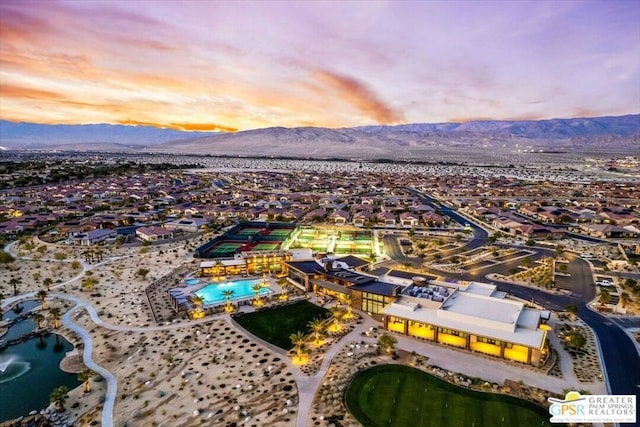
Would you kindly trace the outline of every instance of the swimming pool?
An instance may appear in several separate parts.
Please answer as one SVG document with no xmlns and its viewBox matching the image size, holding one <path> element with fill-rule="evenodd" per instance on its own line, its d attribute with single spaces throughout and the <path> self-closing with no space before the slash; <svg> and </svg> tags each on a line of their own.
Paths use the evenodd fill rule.
<svg viewBox="0 0 640 427">
<path fill-rule="evenodd" d="M 188 278 L 190 279 L 185 279 L 185 284 L 190 285 L 188 286 L 194 285 L 199 283 L 199 279 L 195 278 Z"/>
<path fill-rule="evenodd" d="M 232 301 L 235 301 L 254 297 L 255 293 L 252 289 L 253 285 L 262 283 L 262 279 L 244 279 L 234 281 L 219 283 L 211 283 L 194 293 L 198 296 L 204 298 L 204 306 L 210 306 L 217 305 L 227 302 L 223 291 L 228 290 L 233 290 Z M 265 296 L 273 292 L 269 287 L 262 287 L 259 292 L 259 296 Z"/>
</svg>

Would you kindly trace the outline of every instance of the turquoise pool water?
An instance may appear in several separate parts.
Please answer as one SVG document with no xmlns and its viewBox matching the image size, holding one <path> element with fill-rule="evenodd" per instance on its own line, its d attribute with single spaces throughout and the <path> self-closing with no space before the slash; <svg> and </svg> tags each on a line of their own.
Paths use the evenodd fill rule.
<svg viewBox="0 0 640 427">
<path fill-rule="evenodd" d="M 185 282 L 188 285 L 194 285 L 198 283 L 199 281 L 199 279 L 195 278 L 189 278 L 191 279 L 186 279 Z"/>
<path fill-rule="evenodd" d="M 231 298 L 232 301 L 240 300 L 249 298 L 253 298 L 255 294 L 252 288 L 253 285 L 262 283 L 262 279 L 246 279 L 220 283 L 212 283 L 195 292 L 196 295 L 204 298 L 204 306 L 211 306 L 221 304 L 227 302 L 223 292 L 226 290 L 233 290 L 233 295 Z M 269 294 L 273 291 L 267 287 L 262 287 L 258 295 L 264 296 Z"/>
</svg>

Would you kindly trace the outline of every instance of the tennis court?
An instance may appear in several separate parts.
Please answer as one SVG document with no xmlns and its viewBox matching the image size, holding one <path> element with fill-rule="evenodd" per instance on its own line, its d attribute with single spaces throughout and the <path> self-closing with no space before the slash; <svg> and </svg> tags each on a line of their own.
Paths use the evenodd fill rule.
<svg viewBox="0 0 640 427">
<path fill-rule="evenodd" d="M 237 231 L 237 234 L 242 235 L 247 235 L 249 236 L 258 234 L 264 229 L 260 228 L 256 228 L 246 227 L 248 228 L 244 228 Z"/>
<path fill-rule="evenodd" d="M 290 234 L 291 234 L 292 230 L 288 229 L 275 229 L 270 231 L 269 236 L 286 237 Z"/>
<path fill-rule="evenodd" d="M 222 253 L 233 252 L 240 248 L 243 244 L 244 243 L 239 243 L 223 242 L 211 249 L 210 253 L 217 254 Z"/>
<path fill-rule="evenodd" d="M 279 248 L 280 247 L 280 243 L 278 242 L 274 242 L 276 243 L 260 243 L 256 245 L 253 249 L 255 251 L 266 251 L 275 250 Z"/>
</svg>

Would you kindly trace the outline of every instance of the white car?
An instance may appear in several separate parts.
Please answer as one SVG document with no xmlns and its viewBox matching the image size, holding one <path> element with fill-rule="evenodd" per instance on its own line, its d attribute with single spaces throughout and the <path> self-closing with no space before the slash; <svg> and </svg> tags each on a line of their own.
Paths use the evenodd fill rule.
<svg viewBox="0 0 640 427">
<path fill-rule="evenodd" d="M 600 286 L 602 286 L 609 287 L 614 285 L 612 281 L 605 279 L 598 281 L 595 283 Z"/>
</svg>

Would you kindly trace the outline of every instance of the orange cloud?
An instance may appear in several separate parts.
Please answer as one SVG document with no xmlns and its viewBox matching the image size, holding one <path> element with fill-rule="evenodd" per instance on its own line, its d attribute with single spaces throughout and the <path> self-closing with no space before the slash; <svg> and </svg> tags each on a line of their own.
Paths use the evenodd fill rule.
<svg viewBox="0 0 640 427">
<path fill-rule="evenodd" d="M 160 128 L 168 128 L 185 131 L 212 131 L 235 132 L 239 129 L 236 128 L 212 123 L 171 123 L 165 124 L 146 121 L 127 119 L 124 120 L 117 120 L 117 124 L 137 126 L 150 126 Z"/>
<path fill-rule="evenodd" d="M 232 132 L 236 132 L 239 130 L 236 128 L 222 125 L 211 123 L 170 123 L 170 127 L 180 130 L 191 131 L 217 131 Z"/>
<path fill-rule="evenodd" d="M 383 124 L 396 124 L 403 121 L 402 114 L 395 111 L 389 106 L 379 99 L 377 95 L 363 83 L 354 78 L 326 70 L 315 70 L 315 78 L 322 83 L 330 87 L 335 91 L 349 103 L 365 114 L 372 118 L 377 122 Z"/>
<path fill-rule="evenodd" d="M 1 92 L 2 97 L 22 99 L 51 99 L 55 100 L 62 99 L 66 99 L 66 96 L 54 91 L 31 88 L 17 85 L 7 84 L 3 84 Z"/>
</svg>

